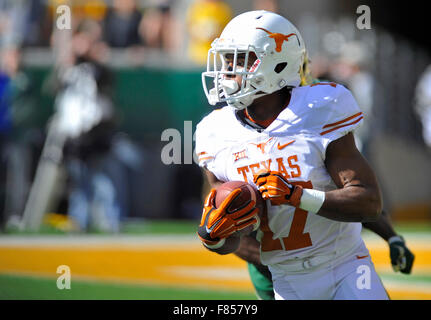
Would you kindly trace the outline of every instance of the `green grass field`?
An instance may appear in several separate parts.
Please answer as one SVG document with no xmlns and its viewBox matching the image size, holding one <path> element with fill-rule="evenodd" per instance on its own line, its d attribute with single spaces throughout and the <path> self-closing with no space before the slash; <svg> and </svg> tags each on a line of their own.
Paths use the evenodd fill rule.
<svg viewBox="0 0 431 320">
<path fill-rule="evenodd" d="M 154 285 L 143 284 L 139 281 L 135 284 L 129 280 L 125 283 L 120 280 L 107 280 L 91 279 L 92 276 L 76 279 L 72 268 L 72 280 L 71 289 L 59 290 L 56 285 L 56 275 L 34 274 L 28 270 L 23 271 L 17 270 L 0 271 L 0 300 L 15 299 L 91 299 L 102 300 L 106 299 L 127 300 L 143 299 L 160 300 L 182 300 L 186 299 L 213 300 L 220 300 L 224 299 L 231 300 L 256 299 L 254 292 L 250 290 L 229 290 L 206 288 L 205 282 L 198 288 L 185 285 L 154 284 Z M 185 221 L 133 221 L 123 225 L 122 234 L 132 236 L 150 235 L 173 238 L 177 236 L 194 235 L 196 226 L 195 222 Z M 53 237 L 52 243 L 59 237 L 68 238 L 69 234 L 57 228 L 50 226 L 44 225 L 40 233 L 22 232 L 13 231 L 1 236 L 0 243 L 5 239 L 18 239 L 26 241 L 30 244 L 36 239 Z M 105 238 L 107 234 L 93 233 L 89 236 L 94 239 Z"/>
<path fill-rule="evenodd" d="M 196 222 L 184 221 L 135 221 L 124 225 L 123 234 L 114 236 L 101 234 L 85 235 L 71 235 L 46 226 L 41 234 L 27 234 L 15 233 L 0 235 L 0 299 L 92 299 L 101 300 L 105 299 L 196 300 L 246 300 L 257 299 L 248 277 L 245 263 L 232 255 L 222 257 L 202 249 L 195 237 Z M 390 268 L 388 251 L 384 242 L 368 232 L 364 232 L 364 237 L 370 249 L 376 268 L 393 299 L 431 299 L 431 227 L 425 224 L 396 225 L 397 231 L 405 237 L 417 256 L 412 275 L 408 276 L 394 273 Z M 62 264 L 70 265 L 72 277 L 70 290 L 59 290 L 56 284 L 57 278 L 56 267 Z"/>
<path fill-rule="evenodd" d="M 88 299 L 93 300 L 134 300 L 138 299 L 153 300 L 186 300 L 190 299 L 209 300 L 231 300 L 255 299 L 254 293 L 207 290 L 196 290 L 184 287 L 182 288 L 154 286 L 120 284 L 91 281 L 73 281 L 70 290 L 59 290 L 56 286 L 54 279 L 47 278 L 24 276 L 0 275 L 0 300 L 15 299 L 21 299 L 30 300 L 34 299 L 43 300 L 59 300 L 63 299 L 72 300 L 84 300 Z"/>
</svg>

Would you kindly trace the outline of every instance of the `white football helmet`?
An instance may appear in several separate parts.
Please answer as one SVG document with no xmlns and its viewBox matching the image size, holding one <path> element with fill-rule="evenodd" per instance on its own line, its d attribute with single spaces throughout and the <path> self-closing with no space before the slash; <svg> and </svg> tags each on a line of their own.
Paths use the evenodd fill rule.
<svg viewBox="0 0 431 320">
<path fill-rule="evenodd" d="M 297 87 L 301 81 L 301 68 L 304 60 L 305 52 L 304 42 L 296 27 L 285 18 L 277 14 L 263 10 L 243 13 L 231 20 L 218 38 L 214 40 L 208 53 L 207 71 L 202 73 L 202 80 L 205 93 L 210 104 L 214 105 L 219 102 L 224 102 L 238 109 L 243 109 L 248 106 L 258 97 L 275 92 L 286 86 Z M 257 59 L 249 69 L 238 64 L 238 54 L 245 55 L 244 66 L 248 66 L 249 52 L 254 52 Z M 241 86 L 233 79 L 237 74 L 242 77 Z M 226 58 L 227 53 L 233 56 L 233 61 L 228 62 Z"/>
</svg>

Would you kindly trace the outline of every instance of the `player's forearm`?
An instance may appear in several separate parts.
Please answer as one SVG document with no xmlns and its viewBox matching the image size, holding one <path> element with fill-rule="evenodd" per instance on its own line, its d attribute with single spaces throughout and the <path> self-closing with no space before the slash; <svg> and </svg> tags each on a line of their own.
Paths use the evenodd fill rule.
<svg viewBox="0 0 431 320">
<path fill-rule="evenodd" d="M 254 237 L 248 236 L 247 235 L 243 237 L 242 236 L 239 248 L 235 251 L 235 255 L 236 255 L 240 258 L 248 262 L 252 263 L 256 265 L 260 265 L 261 264 L 260 257 L 260 244 Z"/>
<path fill-rule="evenodd" d="M 380 215 L 382 204 L 380 192 L 377 188 L 362 186 L 349 186 L 344 188 L 331 191 L 325 193 L 325 200 L 318 213 L 319 215 L 333 220 L 345 222 L 369 222 L 376 221 Z"/>
<path fill-rule="evenodd" d="M 396 236 L 397 234 L 393 228 L 391 224 L 388 216 L 386 212 L 382 211 L 377 221 L 373 222 L 364 222 L 363 225 L 366 228 L 372 231 L 377 234 L 385 240 L 387 241 L 392 237 Z"/>
<path fill-rule="evenodd" d="M 229 254 L 235 252 L 239 247 L 240 242 L 240 238 L 238 237 L 232 236 L 234 237 L 230 237 L 223 239 L 217 244 L 210 246 L 203 243 L 204 247 L 210 251 L 223 255 Z"/>
</svg>

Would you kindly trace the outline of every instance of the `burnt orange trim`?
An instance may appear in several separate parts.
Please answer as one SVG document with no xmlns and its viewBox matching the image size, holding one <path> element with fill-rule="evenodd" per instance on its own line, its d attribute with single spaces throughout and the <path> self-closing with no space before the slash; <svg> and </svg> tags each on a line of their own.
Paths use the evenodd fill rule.
<svg viewBox="0 0 431 320">
<path fill-rule="evenodd" d="M 202 161 L 207 160 L 215 158 L 211 156 L 209 157 L 199 158 L 199 162 Z"/>
<path fill-rule="evenodd" d="M 246 108 L 244 113 L 247 118 L 254 123 L 258 124 L 259 125 L 266 128 L 267 127 L 276 119 L 278 115 L 270 119 L 261 121 L 255 120 L 249 115 Z"/>
<path fill-rule="evenodd" d="M 356 255 L 356 258 L 359 259 L 363 259 L 367 257 L 368 257 L 368 255 L 362 256 L 360 256 Z"/>
<path fill-rule="evenodd" d="M 355 124 L 361 120 L 363 119 L 362 115 L 360 118 L 352 122 L 339 126 L 335 127 L 321 133 L 320 134 L 320 135 L 324 135 L 338 129 L 343 127 L 348 126 Z"/>
<path fill-rule="evenodd" d="M 337 85 L 336 83 L 332 82 L 318 82 L 320 83 L 315 83 L 310 85 L 310 87 L 313 87 L 319 85 L 329 85 L 335 88 Z"/>
<path fill-rule="evenodd" d="M 358 112 L 360 113 L 354 114 L 354 115 L 334 123 L 328 124 L 324 126 L 323 126 L 322 130 L 323 129 L 330 127 L 335 126 L 350 120 L 358 116 L 362 115 L 362 112 Z"/>
<path fill-rule="evenodd" d="M 274 39 L 274 40 L 276 44 L 276 50 L 277 52 L 281 52 L 282 50 L 282 46 L 284 42 L 284 41 L 288 41 L 290 37 L 294 35 L 297 37 L 298 43 L 300 46 L 298 37 L 295 33 L 291 33 L 287 35 L 279 33 L 274 33 L 267 30 L 263 28 L 259 27 L 255 28 L 258 29 L 262 30 L 268 34 L 270 38 Z"/>
<path fill-rule="evenodd" d="M 205 151 L 198 153 L 198 157 L 199 156 L 206 154 L 207 154 L 207 152 L 203 152 Z"/>
</svg>

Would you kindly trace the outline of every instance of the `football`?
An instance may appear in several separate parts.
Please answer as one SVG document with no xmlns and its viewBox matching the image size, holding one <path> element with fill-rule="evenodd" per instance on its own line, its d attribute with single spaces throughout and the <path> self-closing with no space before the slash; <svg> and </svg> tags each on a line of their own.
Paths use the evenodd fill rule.
<svg viewBox="0 0 431 320">
<path fill-rule="evenodd" d="M 256 202 L 256 206 L 259 210 L 259 215 L 260 217 L 265 207 L 265 202 L 262 198 L 259 192 L 251 185 L 245 182 L 241 181 L 229 181 L 219 186 L 216 190 L 215 207 L 218 208 L 221 204 L 231 192 L 240 187 L 241 192 L 231 204 L 229 208 L 231 210 L 245 206 L 250 200 L 254 200 Z M 251 233 L 253 230 L 253 225 L 246 228 L 233 234 L 225 239 L 225 243 L 222 249 L 216 250 L 220 254 L 227 254 L 235 252 L 239 247 L 242 236 Z"/>
<path fill-rule="evenodd" d="M 259 193 L 252 185 L 242 181 L 229 181 L 219 186 L 216 190 L 215 207 L 218 208 L 221 204 L 231 192 L 240 187 L 241 192 L 232 203 L 229 207 L 229 210 L 234 210 L 242 207 L 246 205 L 251 200 L 256 201 L 256 206 L 259 210 L 259 217 L 264 210 L 265 202 Z M 240 231 L 240 235 L 247 234 L 251 232 L 254 226 L 249 227 Z"/>
<path fill-rule="evenodd" d="M 242 206 L 246 205 L 248 201 L 253 200 L 256 202 L 256 207 L 259 208 L 259 212 L 261 213 L 264 207 L 265 203 L 260 194 L 252 185 L 242 181 L 230 181 L 220 185 L 216 190 L 215 207 L 218 208 L 228 195 L 237 188 L 241 188 L 241 193 L 237 197 L 232 203 L 229 208 L 231 210 L 242 207 Z"/>
<path fill-rule="evenodd" d="M 214 202 L 215 207 L 218 208 L 227 197 L 236 189 L 240 188 L 241 192 L 232 202 L 228 208 L 231 211 L 246 206 L 251 200 L 256 202 L 255 206 L 259 209 L 259 219 L 265 208 L 265 202 L 258 191 L 251 185 L 245 182 L 239 181 L 230 181 L 220 185 L 216 190 Z M 242 236 L 249 234 L 253 231 L 254 226 L 252 225 L 234 233 L 225 239 L 225 244 L 220 248 L 215 250 L 211 250 L 223 255 L 235 252 L 239 247 Z M 260 224 L 260 218 L 257 223 Z"/>
</svg>

